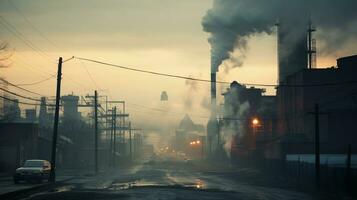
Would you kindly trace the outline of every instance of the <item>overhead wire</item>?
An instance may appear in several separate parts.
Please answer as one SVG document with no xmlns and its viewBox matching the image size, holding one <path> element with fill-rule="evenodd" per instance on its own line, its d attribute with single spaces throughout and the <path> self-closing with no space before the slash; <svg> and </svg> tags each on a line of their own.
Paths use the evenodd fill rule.
<svg viewBox="0 0 357 200">
<path fill-rule="evenodd" d="M 55 78 L 55 76 L 51 76 L 45 79 L 30 83 L 15 84 L 18 86 L 30 86 L 39 84 L 47 81 L 51 79 Z"/>
<path fill-rule="evenodd" d="M 49 43 L 53 46 L 57 48 L 59 47 L 54 43 L 35 26 L 33 24 L 29 18 L 20 11 L 20 10 L 15 4 L 12 0 L 8 0 L 9 3 L 15 10 L 25 21 L 35 32 L 43 38 Z"/>
<path fill-rule="evenodd" d="M 12 102 L 21 104 L 26 105 L 38 106 L 41 104 L 35 103 L 33 103 L 23 102 L 16 99 L 12 99 L 4 96 L 0 96 L 0 98 L 10 101 L 12 101 Z"/>
<path fill-rule="evenodd" d="M 1 81 L 8 85 L 12 86 L 16 88 L 27 92 L 33 94 L 41 96 L 46 96 L 39 93 L 35 92 L 29 90 L 16 85 L 2 78 L 0 78 L 0 82 Z"/>
<path fill-rule="evenodd" d="M 145 70 L 137 68 L 124 66 L 106 62 L 96 60 L 88 58 L 77 57 L 75 56 L 76 59 L 82 60 L 90 62 L 108 66 L 119 68 L 126 70 L 132 71 L 149 74 L 168 77 L 173 78 L 183 79 L 187 80 L 203 82 L 207 82 L 211 83 L 213 81 L 206 79 L 202 79 L 179 75 L 164 73 L 153 71 Z M 251 83 L 240 83 L 243 85 L 253 86 L 270 87 L 316 87 L 329 86 L 344 85 L 353 84 L 357 84 L 357 81 L 345 81 L 341 82 L 330 82 L 315 84 L 278 84 L 280 85 L 275 84 L 271 84 Z M 220 84 L 230 84 L 230 82 L 224 81 L 215 81 L 215 83 Z"/>
<path fill-rule="evenodd" d="M 19 97 L 30 100 L 35 101 L 41 102 L 41 100 L 29 97 L 19 94 L 16 93 L 8 90 L 4 88 L 1 88 L 0 86 L 0 90 L 1 90 L 8 93 L 13 95 Z"/>
<path fill-rule="evenodd" d="M 10 27 L 10 31 L 8 28 L 8 27 L 5 29 L 20 37 L 17 37 L 25 43 L 25 44 L 38 53 L 38 51 L 44 53 L 42 54 L 47 54 L 44 52 L 30 41 L 25 38 L 16 28 L 17 27 L 12 26 L 6 19 L 1 16 L 0 15 L 0 19 L 6 23 L 5 26 L 7 25 Z M 49 43 L 56 48 L 60 48 L 58 46 L 47 37 L 38 29 L 34 26 L 31 22 L 18 8 L 11 0 L 8 0 L 9 2 L 18 14 L 24 19 L 26 23 L 28 23 L 33 30 L 39 35 L 43 38 Z M 69 80 L 78 85 L 87 89 L 91 89 L 92 90 L 94 88 L 90 88 L 76 81 L 72 78 L 70 76 L 66 76 Z M 73 59 L 73 57 L 63 61 L 63 63 Z M 13 30 L 11 30 L 12 27 Z"/>
<path fill-rule="evenodd" d="M 2 16 L 0 14 L 0 22 L 6 30 L 10 32 L 16 37 L 20 40 L 27 46 L 43 57 L 47 60 L 51 61 L 51 63 L 54 61 L 51 56 L 50 56 L 41 49 L 35 45 L 29 40 L 19 31 L 18 31 L 16 27 L 15 27 L 10 23 Z"/>
</svg>

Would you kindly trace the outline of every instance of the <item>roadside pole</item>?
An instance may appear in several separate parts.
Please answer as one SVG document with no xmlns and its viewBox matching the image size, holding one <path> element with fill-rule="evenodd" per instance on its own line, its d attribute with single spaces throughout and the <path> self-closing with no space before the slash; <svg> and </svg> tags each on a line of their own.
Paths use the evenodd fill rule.
<svg viewBox="0 0 357 200">
<path fill-rule="evenodd" d="M 130 160 L 132 160 L 133 159 L 132 154 L 132 133 L 131 126 L 131 122 L 129 122 L 129 139 L 130 145 L 129 143 L 130 151 Z"/>
<path fill-rule="evenodd" d="M 113 153 L 113 142 L 114 126 L 114 110 L 112 107 L 111 114 L 111 121 L 110 126 L 111 124 L 110 139 L 110 146 L 109 159 L 110 167 L 113 167 L 113 159 L 112 161 Z"/>
<path fill-rule="evenodd" d="M 98 95 L 96 90 L 95 89 L 94 102 L 94 129 L 95 127 L 94 136 L 95 144 L 94 151 L 95 171 L 96 175 L 98 172 L 98 111 Z"/>
<path fill-rule="evenodd" d="M 56 180 L 56 160 L 57 140 L 58 131 L 59 115 L 59 108 L 61 87 L 62 67 L 62 57 L 60 57 L 58 63 L 57 82 L 56 94 L 55 111 L 54 120 L 53 135 L 52 142 L 51 161 L 51 168 L 49 180 L 51 182 L 55 182 Z"/>
<path fill-rule="evenodd" d="M 315 179 L 316 189 L 319 189 L 320 187 L 320 165 L 320 131 L 319 116 L 321 115 L 325 115 L 329 114 L 325 112 L 320 112 L 319 105 L 316 103 L 315 105 L 314 112 L 310 112 L 308 113 L 314 115 L 315 121 L 315 139 L 314 144 L 315 142 Z"/>
<path fill-rule="evenodd" d="M 320 116 L 319 109 L 319 105 L 317 104 L 315 104 L 315 140 L 315 171 L 316 187 L 319 188 L 320 186 L 320 141 L 319 124 L 319 114 Z"/>
<path fill-rule="evenodd" d="M 113 112 L 113 117 L 114 115 L 113 120 L 113 149 L 112 156 L 113 162 L 113 166 L 116 167 L 116 115 L 117 117 L 116 113 L 117 109 L 118 108 L 114 107 Z"/>
</svg>

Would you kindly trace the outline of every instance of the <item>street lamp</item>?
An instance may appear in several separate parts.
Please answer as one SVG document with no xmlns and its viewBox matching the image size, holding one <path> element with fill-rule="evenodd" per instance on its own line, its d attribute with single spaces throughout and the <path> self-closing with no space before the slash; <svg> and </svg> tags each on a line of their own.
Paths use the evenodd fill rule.
<svg viewBox="0 0 357 200">
<path fill-rule="evenodd" d="M 253 118 L 252 121 L 252 126 L 255 127 L 259 125 L 259 123 L 260 123 L 258 118 Z"/>
</svg>

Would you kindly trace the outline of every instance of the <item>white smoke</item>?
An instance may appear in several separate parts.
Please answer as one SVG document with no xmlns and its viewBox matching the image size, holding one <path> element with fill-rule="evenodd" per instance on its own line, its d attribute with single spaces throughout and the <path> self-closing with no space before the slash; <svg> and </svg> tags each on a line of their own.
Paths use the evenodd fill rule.
<svg viewBox="0 0 357 200">
<path fill-rule="evenodd" d="M 244 120 L 240 120 L 246 117 L 245 116 L 250 107 L 250 105 L 248 101 L 245 102 L 239 105 L 239 108 L 237 112 L 232 115 L 235 118 L 231 119 L 227 119 L 229 123 L 225 124 L 222 128 L 221 135 L 222 133 L 221 137 L 223 141 L 223 147 L 228 157 L 230 157 L 231 150 L 231 146 L 234 138 L 237 137 L 237 139 L 241 139 L 246 133 L 244 128 L 245 124 Z"/>
</svg>

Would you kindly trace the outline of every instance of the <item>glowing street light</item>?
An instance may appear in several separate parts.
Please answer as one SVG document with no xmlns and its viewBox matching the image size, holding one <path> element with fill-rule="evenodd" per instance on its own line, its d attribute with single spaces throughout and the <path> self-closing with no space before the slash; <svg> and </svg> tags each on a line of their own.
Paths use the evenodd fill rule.
<svg viewBox="0 0 357 200">
<path fill-rule="evenodd" d="M 259 122 L 258 118 L 254 118 L 252 121 L 252 125 L 254 126 L 258 126 L 260 122 Z"/>
</svg>

